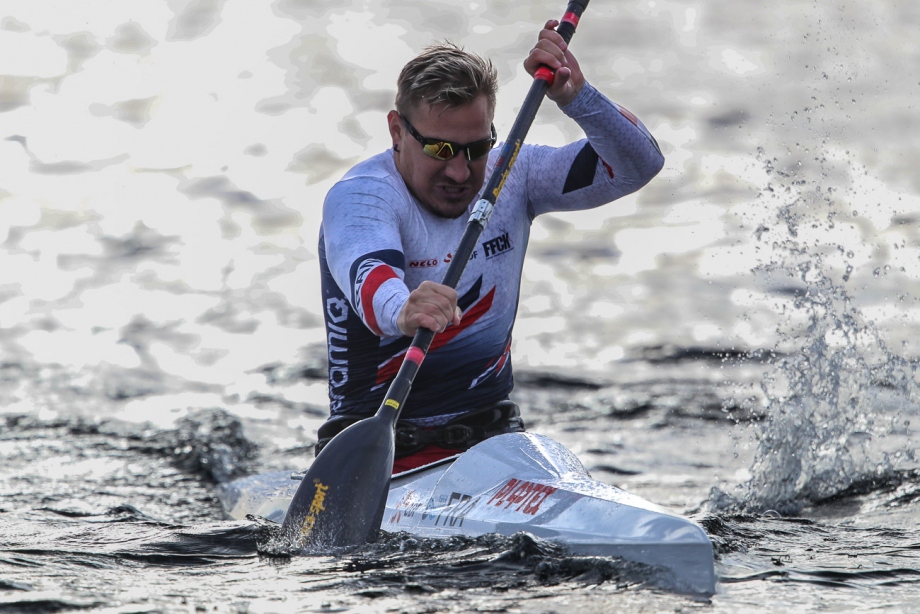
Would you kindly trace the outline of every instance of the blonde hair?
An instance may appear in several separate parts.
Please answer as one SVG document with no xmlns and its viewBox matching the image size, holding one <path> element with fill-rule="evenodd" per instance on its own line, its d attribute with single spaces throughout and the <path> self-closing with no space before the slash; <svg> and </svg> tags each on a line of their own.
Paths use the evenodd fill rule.
<svg viewBox="0 0 920 614">
<path fill-rule="evenodd" d="M 490 61 L 468 52 L 452 42 L 446 41 L 442 43 L 427 46 L 422 53 L 405 65 L 400 74 L 397 83 L 396 109 L 403 117 L 418 105 L 424 102 L 430 106 L 442 104 L 452 108 L 473 102 L 480 95 L 486 95 L 490 110 L 494 111 L 498 87 L 497 72 Z"/>
</svg>

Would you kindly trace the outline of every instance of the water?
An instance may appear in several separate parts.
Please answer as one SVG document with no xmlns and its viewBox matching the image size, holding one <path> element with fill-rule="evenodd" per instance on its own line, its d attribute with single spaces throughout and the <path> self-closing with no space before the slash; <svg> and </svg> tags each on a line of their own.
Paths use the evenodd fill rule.
<svg viewBox="0 0 920 614">
<path fill-rule="evenodd" d="M 214 495 L 217 483 L 239 475 L 304 466 L 327 408 L 315 243 L 323 195 L 349 165 L 390 145 L 384 122 L 400 66 L 429 40 L 449 37 L 493 58 L 503 80 L 495 126 L 506 135 L 530 82 L 520 66 L 538 26 L 564 9 L 553 3 L 448 3 L 344 2 L 328 8 L 302 1 L 183 0 L 80 4 L 4 0 L 0 24 L 0 574 L 0 610 L 14 612 L 564 611 L 910 611 L 918 598 L 920 469 L 916 457 L 920 186 L 915 170 L 918 79 L 906 67 L 917 65 L 920 9 L 910 3 L 803 2 L 777 6 L 751 2 L 592 2 L 572 44 L 590 80 L 646 121 L 668 159 L 660 177 L 637 195 L 596 211 L 540 218 L 534 227 L 515 336 L 516 389 L 529 429 L 563 441 L 598 478 L 695 518 L 708 530 L 717 551 L 718 592 L 708 601 L 670 593 L 650 583 L 648 573 L 619 561 L 576 557 L 525 536 L 431 543 L 399 534 L 337 558 L 272 555 L 269 525 L 224 521 Z M 552 105 L 544 105 L 528 140 L 559 145 L 579 135 Z"/>
</svg>

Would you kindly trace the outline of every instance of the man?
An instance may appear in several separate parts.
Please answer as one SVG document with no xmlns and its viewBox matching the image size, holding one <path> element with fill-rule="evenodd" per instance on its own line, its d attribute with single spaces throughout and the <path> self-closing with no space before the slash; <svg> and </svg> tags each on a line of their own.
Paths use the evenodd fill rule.
<svg viewBox="0 0 920 614">
<path fill-rule="evenodd" d="M 491 435 L 524 430 L 517 407 L 508 398 L 513 386 L 510 356 L 511 334 L 518 303 L 521 274 L 531 221 L 541 213 L 594 208 L 640 189 L 662 168 L 663 158 L 654 139 L 633 115 L 613 103 L 584 81 L 581 68 L 550 20 L 523 65 L 532 76 L 541 63 L 555 70 L 555 78 L 546 95 L 583 129 L 588 138 L 561 148 L 524 144 L 456 291 L 440 283 L 498 153 L 493 119 L 498 78 L 490 63 L 451 44 L 430 47 L 404 67 L 399 77 L 395 109 L 387 117 L 393 148 L 353 167 L 330 191 L 325 199 L 319 247 L 328 344 L 331 417 L 320 429 L 317 452 L 341 429 L 376 412 L 416 331 L 422 326 L 438 333 L 419 372 L 397 427 L 396 473 L 455 454 Z"/>
</svg>

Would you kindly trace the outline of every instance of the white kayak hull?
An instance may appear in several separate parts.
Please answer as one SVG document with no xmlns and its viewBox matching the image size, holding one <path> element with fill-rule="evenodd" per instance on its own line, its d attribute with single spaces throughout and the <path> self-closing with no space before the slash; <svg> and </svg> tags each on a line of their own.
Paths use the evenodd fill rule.
<svg viewBox="0 0 920 614">
<path fill-rule="evenodd" d="M 475 536 L 493 533 L 509 535 L 522 531 L 564 545 L 571 554 L 620 558 L 657 567 L 656 582 L 682 592 L 713 594 L 715 586 L 712 545 L 702 528 L 690 520 L 609 485 L 593 480 L 575 455 L 553 439 L 530 433 L 511 433 L 489 438 L 452 460 L 393 476 L 381 528 L 390 532 L 406 532 L 420 537 L 441 538 L 457 535 Z M 288 472 L 276 472 L 238 480 L 222 486 L 219 496 L 228 516 L 239 519 L 251 513 L 280 523 L 299 482 Z"/>
</svg>

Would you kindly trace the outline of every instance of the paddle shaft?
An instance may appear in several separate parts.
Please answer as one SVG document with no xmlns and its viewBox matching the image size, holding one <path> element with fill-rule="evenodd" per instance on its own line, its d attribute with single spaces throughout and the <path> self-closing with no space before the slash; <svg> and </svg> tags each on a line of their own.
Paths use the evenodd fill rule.
<svg viewBox="0 0 920 614">
<path fill-rule="evenodd" d="M 545 65 L 538 68 L 534 76 L 534 80 L 501 151 L 497 162 L 491 173 L 481 199 L 476 203 L 464 233 L 442 281 L 443 285 L 456 288 L 479 239 L 491 215 L 498 197 L 511 170 L 525 138 L 548 89 L 554 79 L 554 72 Z M 415 335 L 402 364 L 376 415 L 395 425 L 408 396 L 415 378 L 435 336 L 432 330 L 420 327 Z M 579 20 L 589 0 L 574 0 L 568 4 L 565 15 L 556 30 L 568 45 L 573 35 Z"/>
</svg>

